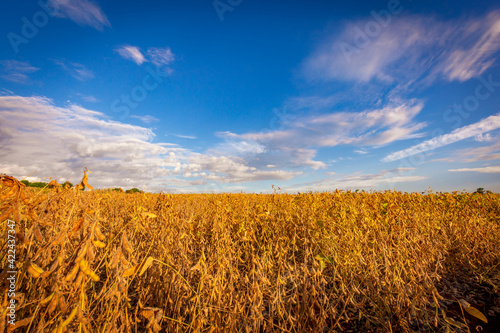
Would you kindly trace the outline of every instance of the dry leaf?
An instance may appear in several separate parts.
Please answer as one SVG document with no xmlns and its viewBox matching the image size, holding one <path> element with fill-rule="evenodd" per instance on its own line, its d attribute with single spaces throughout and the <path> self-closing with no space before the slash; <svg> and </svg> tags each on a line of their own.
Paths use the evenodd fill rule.
<svg viewBox="0 0 500 333">
<path fill-rule="evenodd" d="M 48 186 L 52 186 L 61 187 L 63 186 L 60 184 L 54 179 L 55 180 L 51 180 L 48 184 Z"/>
<path fill-rule="evenodd" d="M 134 266 L 124 271 L 122 275 L 124 277 L 128 277 L 134 275 L 137 270 L 139 266 L 140 265 L 135 265 L 137 266 Z"/>
<path fill-rule="evenodd" d="M 140 270 L 139 276 L 143 275 L 147 269 L 151 266 L 154 261 L 154 258 L 152 257 L 148 257 L 146 261 L 142 267 L 141 272 Z"/>
<path fill-rule="evenodd" d="M 37 265 L 33 263 L 30 263 L 28 266 L 28 271 L 32 277 L 36 278 L 40 277 L 41 274 L 44 273 L 44 270 Z"/>
<path fill-rule="evenodd" d="M 127 252 L 132 253 L 133 251 L 133 249 L 127 238 L 126 233 L 123 233 L 122 237 L 122 241 L 124 248 Z"/>
<path fill-rule="evenodd" d="M 100 241 L 96 240 L 94 240 L 93 243 L 96 247 L 103 248 L 107 245 L 106 244 Z"/>
<path fill-rule="evenodd" d="M 91 173 L 91 171 L 85 168 L 84 173 L 84 175 L 81 181 L 77 186 L 77 189 L 81 190 L 85 187 L 90 189 L 93 190 L 93 188 L 88 182 L 88 177 L 87 172 Z"/>
<path fill-rule="evenodd" d="M 479 319 L 485 323 L 488 323 L 488 321 L 484 314 L 477 309 L 477 308 L 471 306 L 465 308 L 466 312 L 467 312 L 471 315 Z"/>
<path fill-rule="evenodd" d="M 23 320 L 16 321 L 14 325 L 11 325 L 7 326 L 7 332 L 11 332 L 18 328 L 23 327 L 31 323 L 32 319 L 32 317 L 28 317 L 30 318 L 21 319 Z"/>
</svg>

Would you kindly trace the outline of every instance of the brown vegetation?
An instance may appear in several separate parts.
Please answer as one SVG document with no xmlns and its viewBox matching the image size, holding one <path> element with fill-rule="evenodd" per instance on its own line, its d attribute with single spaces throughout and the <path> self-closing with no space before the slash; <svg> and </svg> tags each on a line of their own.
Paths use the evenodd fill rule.
<svg viewBox="0 0 500 333">
<path fill-rule="evenodd" d="M 360 193 L 341 192 L 298 194 L 192 194 L 181 195 L 93 191 L 56 187 L 50 190 L 27 188 L 12 177 L 2 176 L 0 183 L 0 233 L 6 235 L 8 218 L 16 222 L 17 308 L 17 326 L 20 332 L 320 332 L 349 330 L 367 332 L 464 331 L 476 329 L 465 321 L 467 313 L 476 310 L 482 314 L 489 309 L 470 307 L 458 317 L 451 318 L 445 304 L 453 304 L 462 310 L 467 308 L 467 302 L 459 302 L 464 295 L 443 294 L 444 286 L 456 276 L 485 287 L 498 300 L 500 269 L 500 196 L 496 194 L 410 194 L 398 192 Z M 2 297 L 0 309 L 0 333 L 8 326 L 5 315 L 7 298 L 5 279 L 8 264 L 5 235 L 0 241 Z M 86 174 L 81 184 L 89 188 Z"/>
</svg>

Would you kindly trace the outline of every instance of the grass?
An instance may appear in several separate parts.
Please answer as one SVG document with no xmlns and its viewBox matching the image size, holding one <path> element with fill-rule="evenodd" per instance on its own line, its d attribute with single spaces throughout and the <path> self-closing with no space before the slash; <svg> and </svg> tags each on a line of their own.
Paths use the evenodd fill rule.
<svg viewBox="0 0 500 333">
<path fill-rule="evenodd" d="M 7 218 L 16 222 L 17 307 L 15 315 L 19 332 L 320 332 L 349 330 L 367 332 L 468 331 L 464 318 L 456 325 L 438 308 L 442 298 L 439 288 L 440 282 L 458 275 L 489 285 L 498 292 L 500 271 L 500 195 L 455 193 L 421 194 L 386 191 L 369 193 L 334 192 L 298 194 L 140 194 L 55 188 L 50 191 L 26 188 L 12 177 L 3 176 L 0 185 L 0 233 L 7 234 Z M 1 285 L 4 298 L 0 313 L 0 333 L 8 326 L 6 314 L 8 284 Z M 0 241 L 2 284 L 7 270 L 7 235 Z"/>
</svg>

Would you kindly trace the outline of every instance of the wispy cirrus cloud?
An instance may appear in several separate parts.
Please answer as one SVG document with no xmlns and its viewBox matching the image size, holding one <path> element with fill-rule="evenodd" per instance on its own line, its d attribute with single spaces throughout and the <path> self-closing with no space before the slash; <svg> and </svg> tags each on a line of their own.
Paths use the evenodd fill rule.
<svg viewBox="0 0 500 333">
<path fill-rule="evenodd" d="M 149 115 L 140 116 L 136 115 L 131 115 L 132 118 L 135 118 L 140 120 L 144 123 L 149 124 L 160 121 L 159 120 L 159 119 L 153 116 Z"/>
<path fill-rule="evenodd" d="M 455 152 L 454 155 L 457 155 L 463 158 L 465 158 L 465 162 L 486 161 L 496 160 L 500 159 L 500 140 L 498 137 L 496 141 L 486 146 L 468 149 Z"/>
<path fill-rule="evenodd" d="M 477 141 L 483 144 L 488 144 L 479 147 L 459 149 L 454 150 L 449 152 L 448 156 L 442 158 L 431 160 L 437 162 L 462 162 L 468 163 L 472 162 L 500 160 L 500 137 L 495 137 L 489 136 L 491 139 L 484 141 Z M 488 137 L 488 135 L 484 136 Z"/>
<path fill-rule="evenodd" d="M 500 11 L 493 11 L 485 17 L 465 22 L 468 27 L 465 31 L 463 36 L 457 37 L 457 41 L 460 45 L 451 50 L 442 63 L 440 69 L 449 81 L 457 80 L 461 82 L 480 75 L 492 65 L 496 59 L 495 54 L 500 48 Z M 475 41 L 469 47 L 465 42 L 466 38 L 470 38 Z"/>
<path fill-rule="evenodd" d="M 468 172 L 487 173 L 500 173 L 500 165 L 496 165 L 498 166 L 489 166 L 473 168 L 469 168 L 451 169 L 447 171 L 451 172 Z"/>
<path fill-rule="evenodd" d="M 82 26 L 87 25 L 97 30 L 102 31 L 105 26 L 110 27 L 111 25 L 108 19 L 100 7 L 96 3 L 86 0 L 49 0 L 49 4 L 55 11 L 54 15 L 63 18 L 67 18 Z"/>
<path fill-rule="evenodd" d="M 2 73 L 1 77 L 6 80 L 22 84 L 26 84 L 30 82 L 29 74 L 31 74 L 39 70 L 39 68 L 34 67 L 28 63 L 15 60 L 1 60 L 0 64 L 2 67 Z"/>
<path fill-rule="evenodd" d="M 397 100 L 384 107 L 357 112 L 333 112 L 315 115 L 296 117 L 287 124 L 286 128 L 278 130 L 237 134 L 230 132 L 221 132 L 217 134 L 226 141 L 215 149 L 221 151 L 245 156 L 254 155 L 262 165 L 275 164 L 275 160 L 280 162 L 279 166 L 304 166 L 316 169 L 327 167 L 325 163 L 314 160 L 316 149 L 323 147 L 334 147 L 340 145 L 366 146 L 376 147 L 388 144 L 396 141 L 422 137 L 423 133 L 418 132 L 425 127 L 427 123 L 415 121 L 415 117 L 419 114 L 423 107 L 423 103 L 417 100 L 403 101 Z"/>
<path fill-rule="evenodd" d="M 413 146 L 409 148 L 392 153 L 383 158 L 382 161 L 389 162 L 399 160 L 414 155 L 423 153 L 469 138 L 471 138 L 482 135 L 489 132 L 500 128 L 500 113 L 496 114 L 483 119 L 478 122 L 456 129 L 450 133 L 442 135 Z"/>
<path fill-rule="evenodd" d="M 100 102 L 100 100 L 95 97 L 91 95 L 86 95 L 79 93 L 75 94 L 78 95 L 81 99 L 85 101 L 85 102 L 96 103 Z"/>
<path fill-rule="evenodd" d="M 168 48 L 148 48 L 147 52 L 148 58 L 153 64 L 157 66 L 161 66 L 170 65 L 175 59 L 175 57 L 170 48 L 166 47 Z"/>
<path fill-rule="evenodd" d="M 303 73 L 309 79 L 322 81 L 337 80 L 357 81 L 364 83 L 374 80 L 380 83 L 410 85 L 416 80 L 430 82 L 441 77 L 449 81 L 464 81 L 480 75 L 496 61 L 496 54 L 500 48 L 500 11 L 494 11 L 484 16 L 465 19 L 444 21 L 433 17 L 425 17 L 417 15 L 393 17 L 389 25 L 381 28 L 380 33 L 372 38 L 366 35 L 362 30 L 372 18 L 347 24 L 344 29 L 327 40 L 306 60 L 303 66 Z"/>
<path fill-rule="evenodd" d="M 380 187 L 385 188 L 388 184 L 393 185 L 398 183 L 419 182 L 428 178 L 424 176 L 414 175 L 404 175 L 404 167 L 392 170 L 382 170 L 378 172 L 372 173 L 355 172 L 348 174 L 337 174 L 333 172 L 326 173 L 332 176 L 312 182 L 297 184 L 285 188 L 288 192 L 305 191 L 326 191 L 338 188 L 347 189 L 376 189 Z"/>
<path fill-rule="evenodd" d="M 176 134 L 170 134 L 172 135 L 180 138 L 189 139 L 197 139 L 197 137 L 195 136 L 186 135 Z"/>
<path fill-rule="evenodd" d="M 146 59 L 138 47 L 134 46 L 126 45 L 121 47 L 120 47 L 115 50 L 117 53 L 125 59 L 130 60 L 134 62 L 138 65 L 140 65 L 146 61 Z"/>
<path fill-rule="evenodd" d="M 175 56 L 169 47 L 163 48 L 150 47 L 146 51 L 146 55 L 141 51 L 139 47 L 129 45 L 125 45 L 115 49 L 116 52 L 125 59 L 135 62 L 138 66 L 148 61 L 157 66 L 167 66 L 175 61 Z"/>
<path fill-rule="evenodd" d="M 65 71 L 76 79 L 80 81 L 86 81 L 94 78 L 95 76 L 94 72 L 82 64 L 71 62 L 67 62 L 63 60 L 54 60 L 54 62 L 58 65 Z"/>
<path fill-rule="evenodd" d="M 15 93 L 10 90 L 3 88 L 1 88 L 0 91 L 0 95 L 15 95 L 13 94 Z"/>
</svg>

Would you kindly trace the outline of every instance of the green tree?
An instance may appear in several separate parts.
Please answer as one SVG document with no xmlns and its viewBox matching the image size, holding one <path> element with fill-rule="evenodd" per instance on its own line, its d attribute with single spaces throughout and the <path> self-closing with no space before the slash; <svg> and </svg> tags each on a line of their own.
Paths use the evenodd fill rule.
<svg viewBox="0 0 500 333">
<path fill-rule="evenodd" d="M 47 186 L 48 184 L 44 182 L 30 182 L 29 186 L 32 187 L 39 188 L 43 188 Z"/>
</svg>

